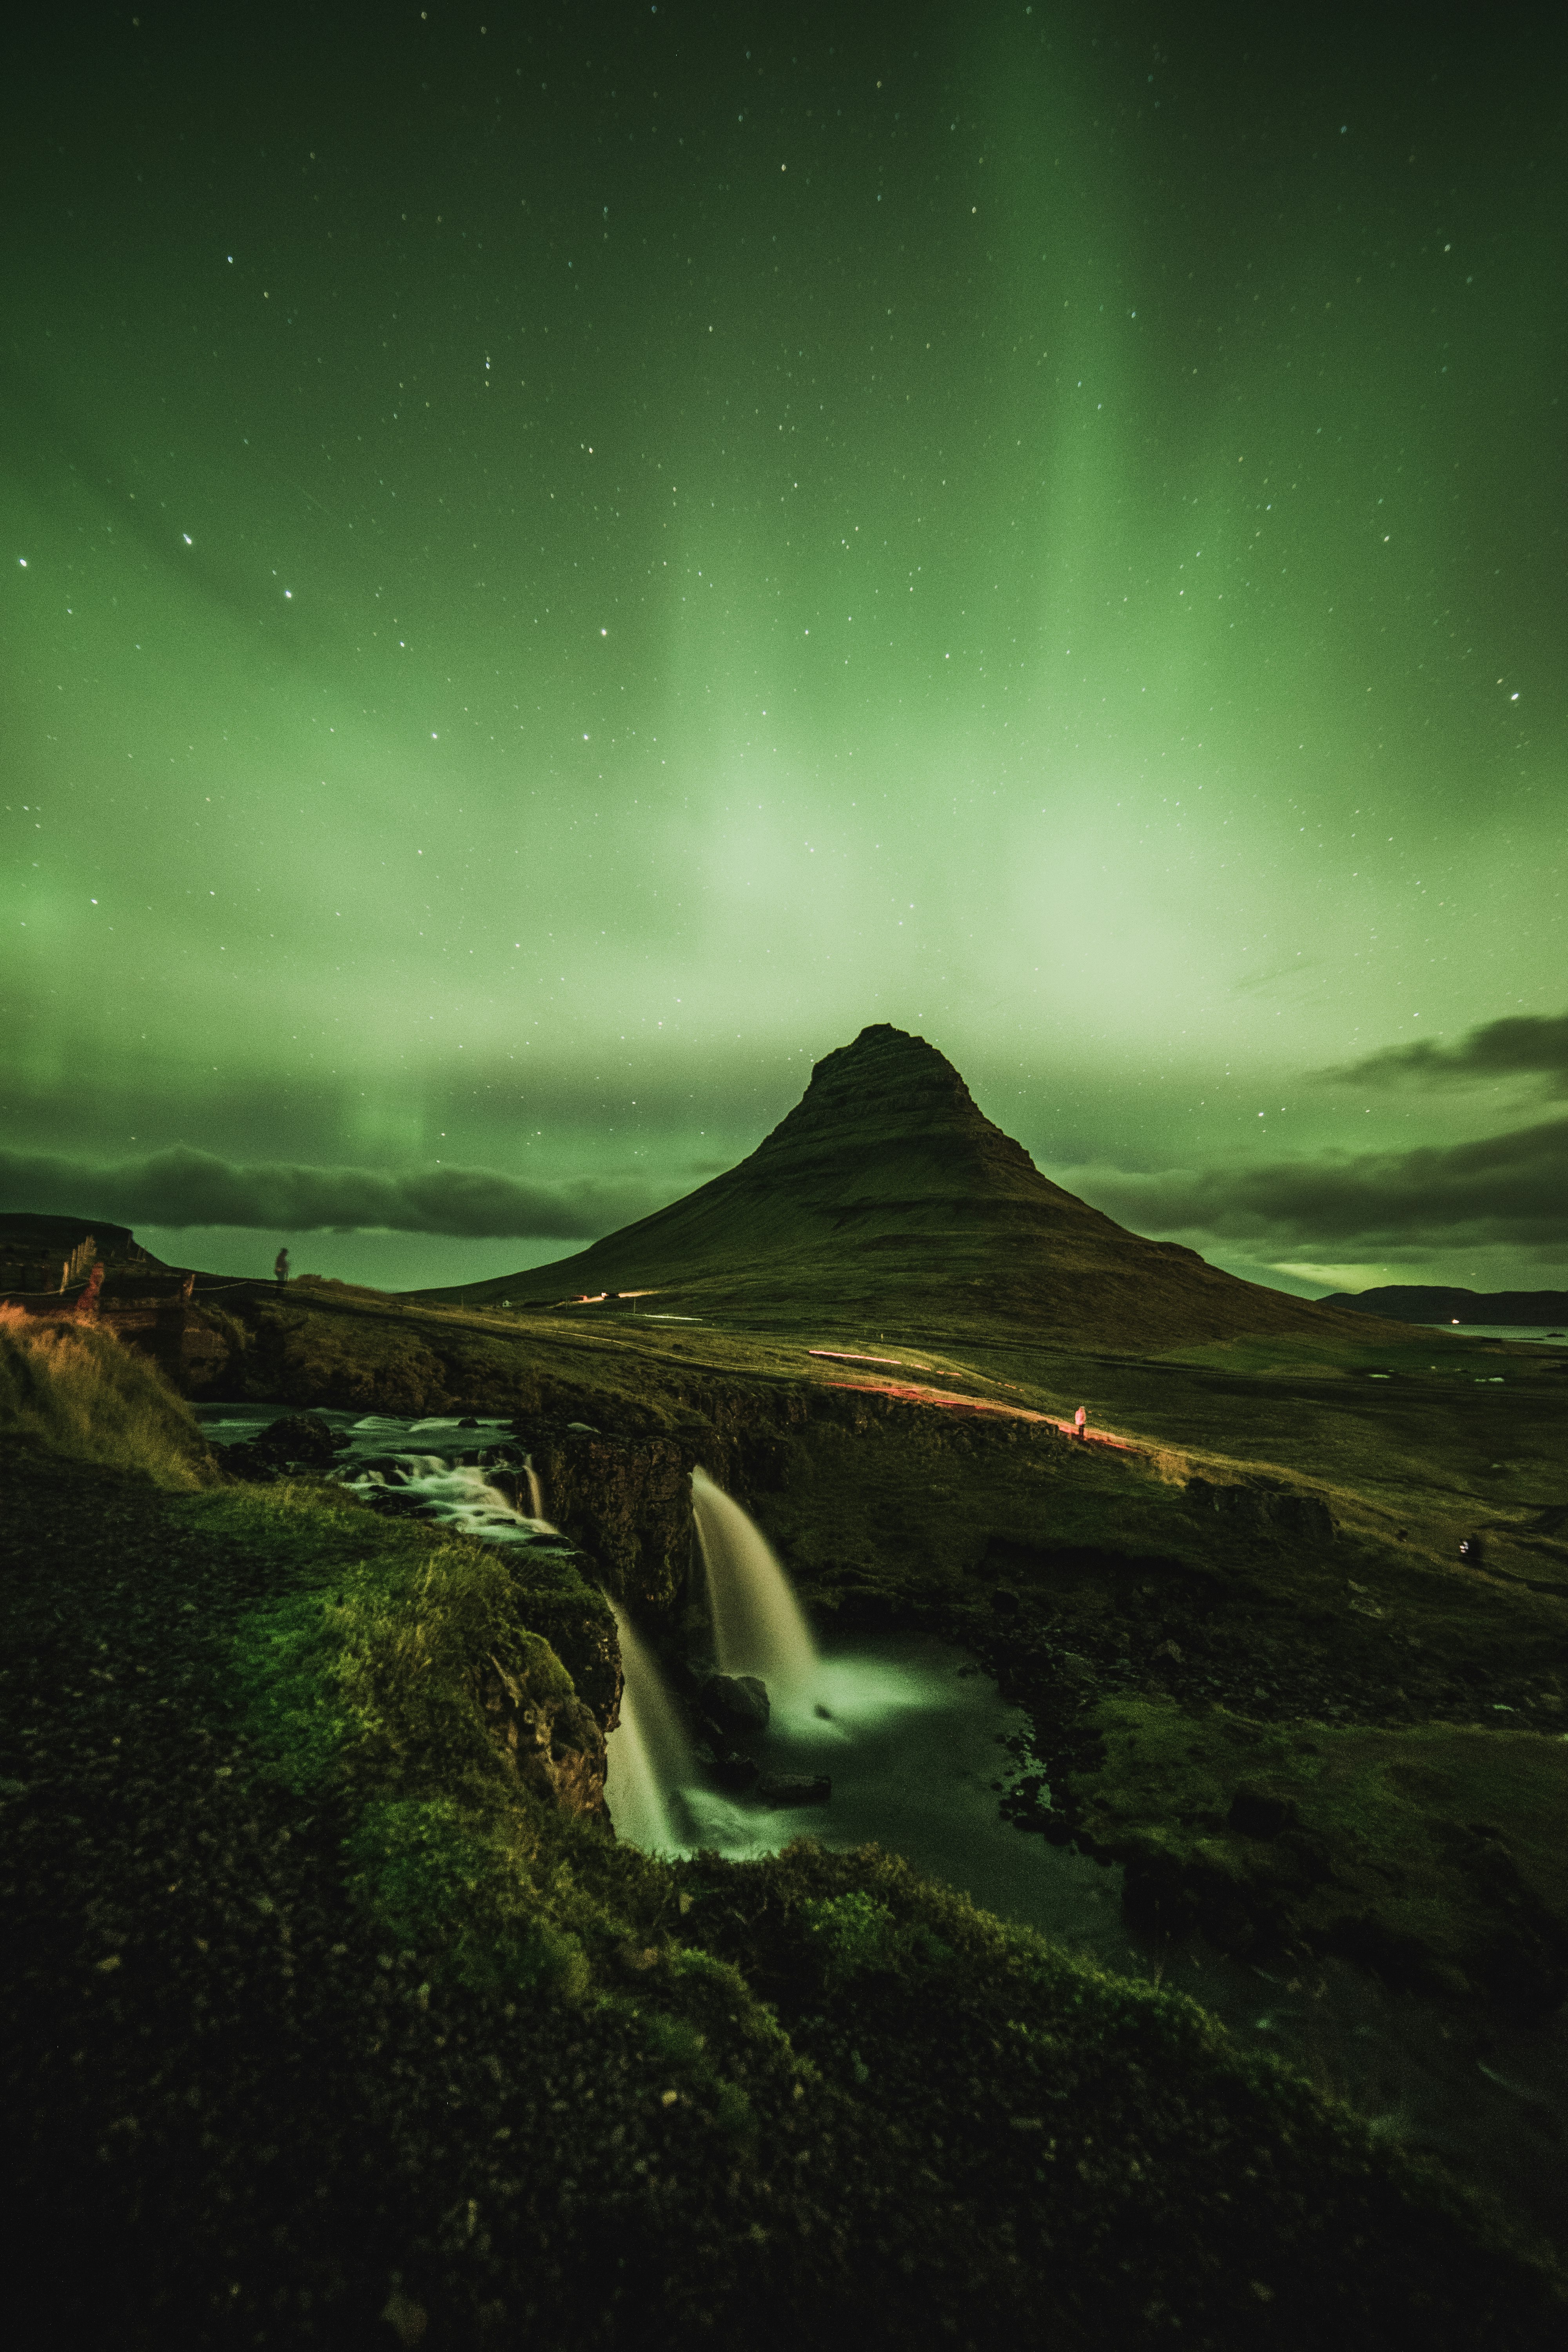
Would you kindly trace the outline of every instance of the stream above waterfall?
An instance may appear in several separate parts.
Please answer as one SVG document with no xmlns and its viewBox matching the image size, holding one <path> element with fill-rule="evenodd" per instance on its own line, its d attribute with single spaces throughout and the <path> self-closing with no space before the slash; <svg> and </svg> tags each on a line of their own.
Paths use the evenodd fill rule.
<svg viewBox="0 0 1568 2352">
<path fill-rule="evenodd" d="M 1568 2240 L 1568 2171 L 1563 2147 L 1568 2116 L 1568 2013 L 1526 2025 L 1393 1991 L 1351 1963 L 1329 1959 L 1291 1973 L 1228 1958 L 1194 1936 L 1172 1947 L 1134 1936 L 1121 1914 L 1121 1872 L 1014 1827 L 1000 1812 L 999 1791 L 1012 1740 L 1026 1731 L 1026 1718 L 961 1651 L 921 1633 L 817 1637 L 816 1660 L 793 1686 L 772 1682 L 769 1726 L 743 1742 L 766 1774 L 826 1774 L 833 1786 L 828 1803 L 782 1807 L 717 1787 L 692 1765 L 684 1728 L 668 1714 L 650 1654 L 620 1612 L 630 1702 L 608 1743 L 607 1801 L 620 1833 L 657 1853 L 711 1850 L 737 1859 L 769 1853 L 802 1833 L 838 1851 L 875 1842 L 1002 1918 L 1029 1927 L 1099 1967 L 1189 1994 L 1245 2043 L 1289 2062 L 1405 2147 L 1441 2154 L 1461 2177 L 1489 2189 L 1562 2244 Z M 422 1515 L 501 1544 L 552 1539 L 548 1520 L 491 1486 L 482 1466 L 456 1460 L 504 1444 L 510 1423 L 443 1416 L 414 1421 L 326 1410 L 313 1414 L 348 1439 L 337 1473 L 352 1484 L 384 1479 L 407 1486 Z M 291 1408 L 275 1404 L 203 1404 L 195 1408 L 206 1436 L 219 1446 L 251 1439 Z"/>
</svg>

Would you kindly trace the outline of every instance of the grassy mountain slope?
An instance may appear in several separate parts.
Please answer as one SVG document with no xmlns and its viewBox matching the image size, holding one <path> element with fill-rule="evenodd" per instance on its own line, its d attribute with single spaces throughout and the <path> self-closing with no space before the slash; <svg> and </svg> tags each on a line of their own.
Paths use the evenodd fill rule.
<svg viewBox="0 0 1568 2352">
<path fill-rule="evenodd" d="M 652 1288 L 678 1298 L 682 1311 L 812 1315 L 829 1304 L 847 1315 L 888 1313 L 957 1332 L 1004 1327 L 1136 1349 L 1250 1333 L 1319 1333 L 1338 1327 L 1338 1312 L 1227 1276 L 1183 1246 L 1142 1240 L 1041 1175 L 1025 1150 L 982 1115 L 956 1069 L 924 1040 L 879 1024 L 817 1064 L 804 1098 L 747 1160 L 684 1199 L 549 1266 L 463 1288 L 468 1302 L 545 1303 L 571 1294 Z M 416 1294 L 431 1302 L 458 1297 L 456 1289 Z"/>
</svg>

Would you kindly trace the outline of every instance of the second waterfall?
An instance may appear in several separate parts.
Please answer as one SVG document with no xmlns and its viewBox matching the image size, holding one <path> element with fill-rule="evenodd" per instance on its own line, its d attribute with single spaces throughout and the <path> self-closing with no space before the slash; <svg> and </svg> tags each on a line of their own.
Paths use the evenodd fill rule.
<svg viewBox="0 0 1568 2352">
<path fill-rule="evenodd" d="M 705 1567 L 718 1668 L 724 1675 L 753 1674 L 785 1692 L 798 1691 L 816 1675 L 820 1661 L 807 1622 L 769 1544 L 749 1516 L 699 1467 L 692 1472 L 692 1495 L 697 1534 Z"/>
</svg>

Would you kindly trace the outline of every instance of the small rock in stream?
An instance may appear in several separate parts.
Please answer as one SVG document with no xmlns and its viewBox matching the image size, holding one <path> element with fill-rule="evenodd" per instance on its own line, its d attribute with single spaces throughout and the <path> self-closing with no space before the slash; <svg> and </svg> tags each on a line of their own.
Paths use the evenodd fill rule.
<svg viewBox="0 0 1568 2352">
<path fill-rule="evenodd" d="M 779 1774 L 761 1777 L 756 1782 L 756 1793 L 763 1801 L 777 1807 L 790 1807 L 828 1803 L 831 1797 L 831 1780 L 826 1776 L 805 1774 Z"/>
</svg>

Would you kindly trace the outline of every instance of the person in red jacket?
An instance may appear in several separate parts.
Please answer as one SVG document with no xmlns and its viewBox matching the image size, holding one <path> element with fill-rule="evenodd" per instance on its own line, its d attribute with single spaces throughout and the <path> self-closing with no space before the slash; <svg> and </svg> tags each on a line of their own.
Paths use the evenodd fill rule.
<svg viewBox="0 0 1568 2352">
<path fill-rule="evenodd" d="M 1077 1410 L 1075 1416 L 1075 1429 L 1077 1436 L 1081 1439 L 1087 1439 L 1087 1411 L 1081 1404 Z"/>
</svg>

